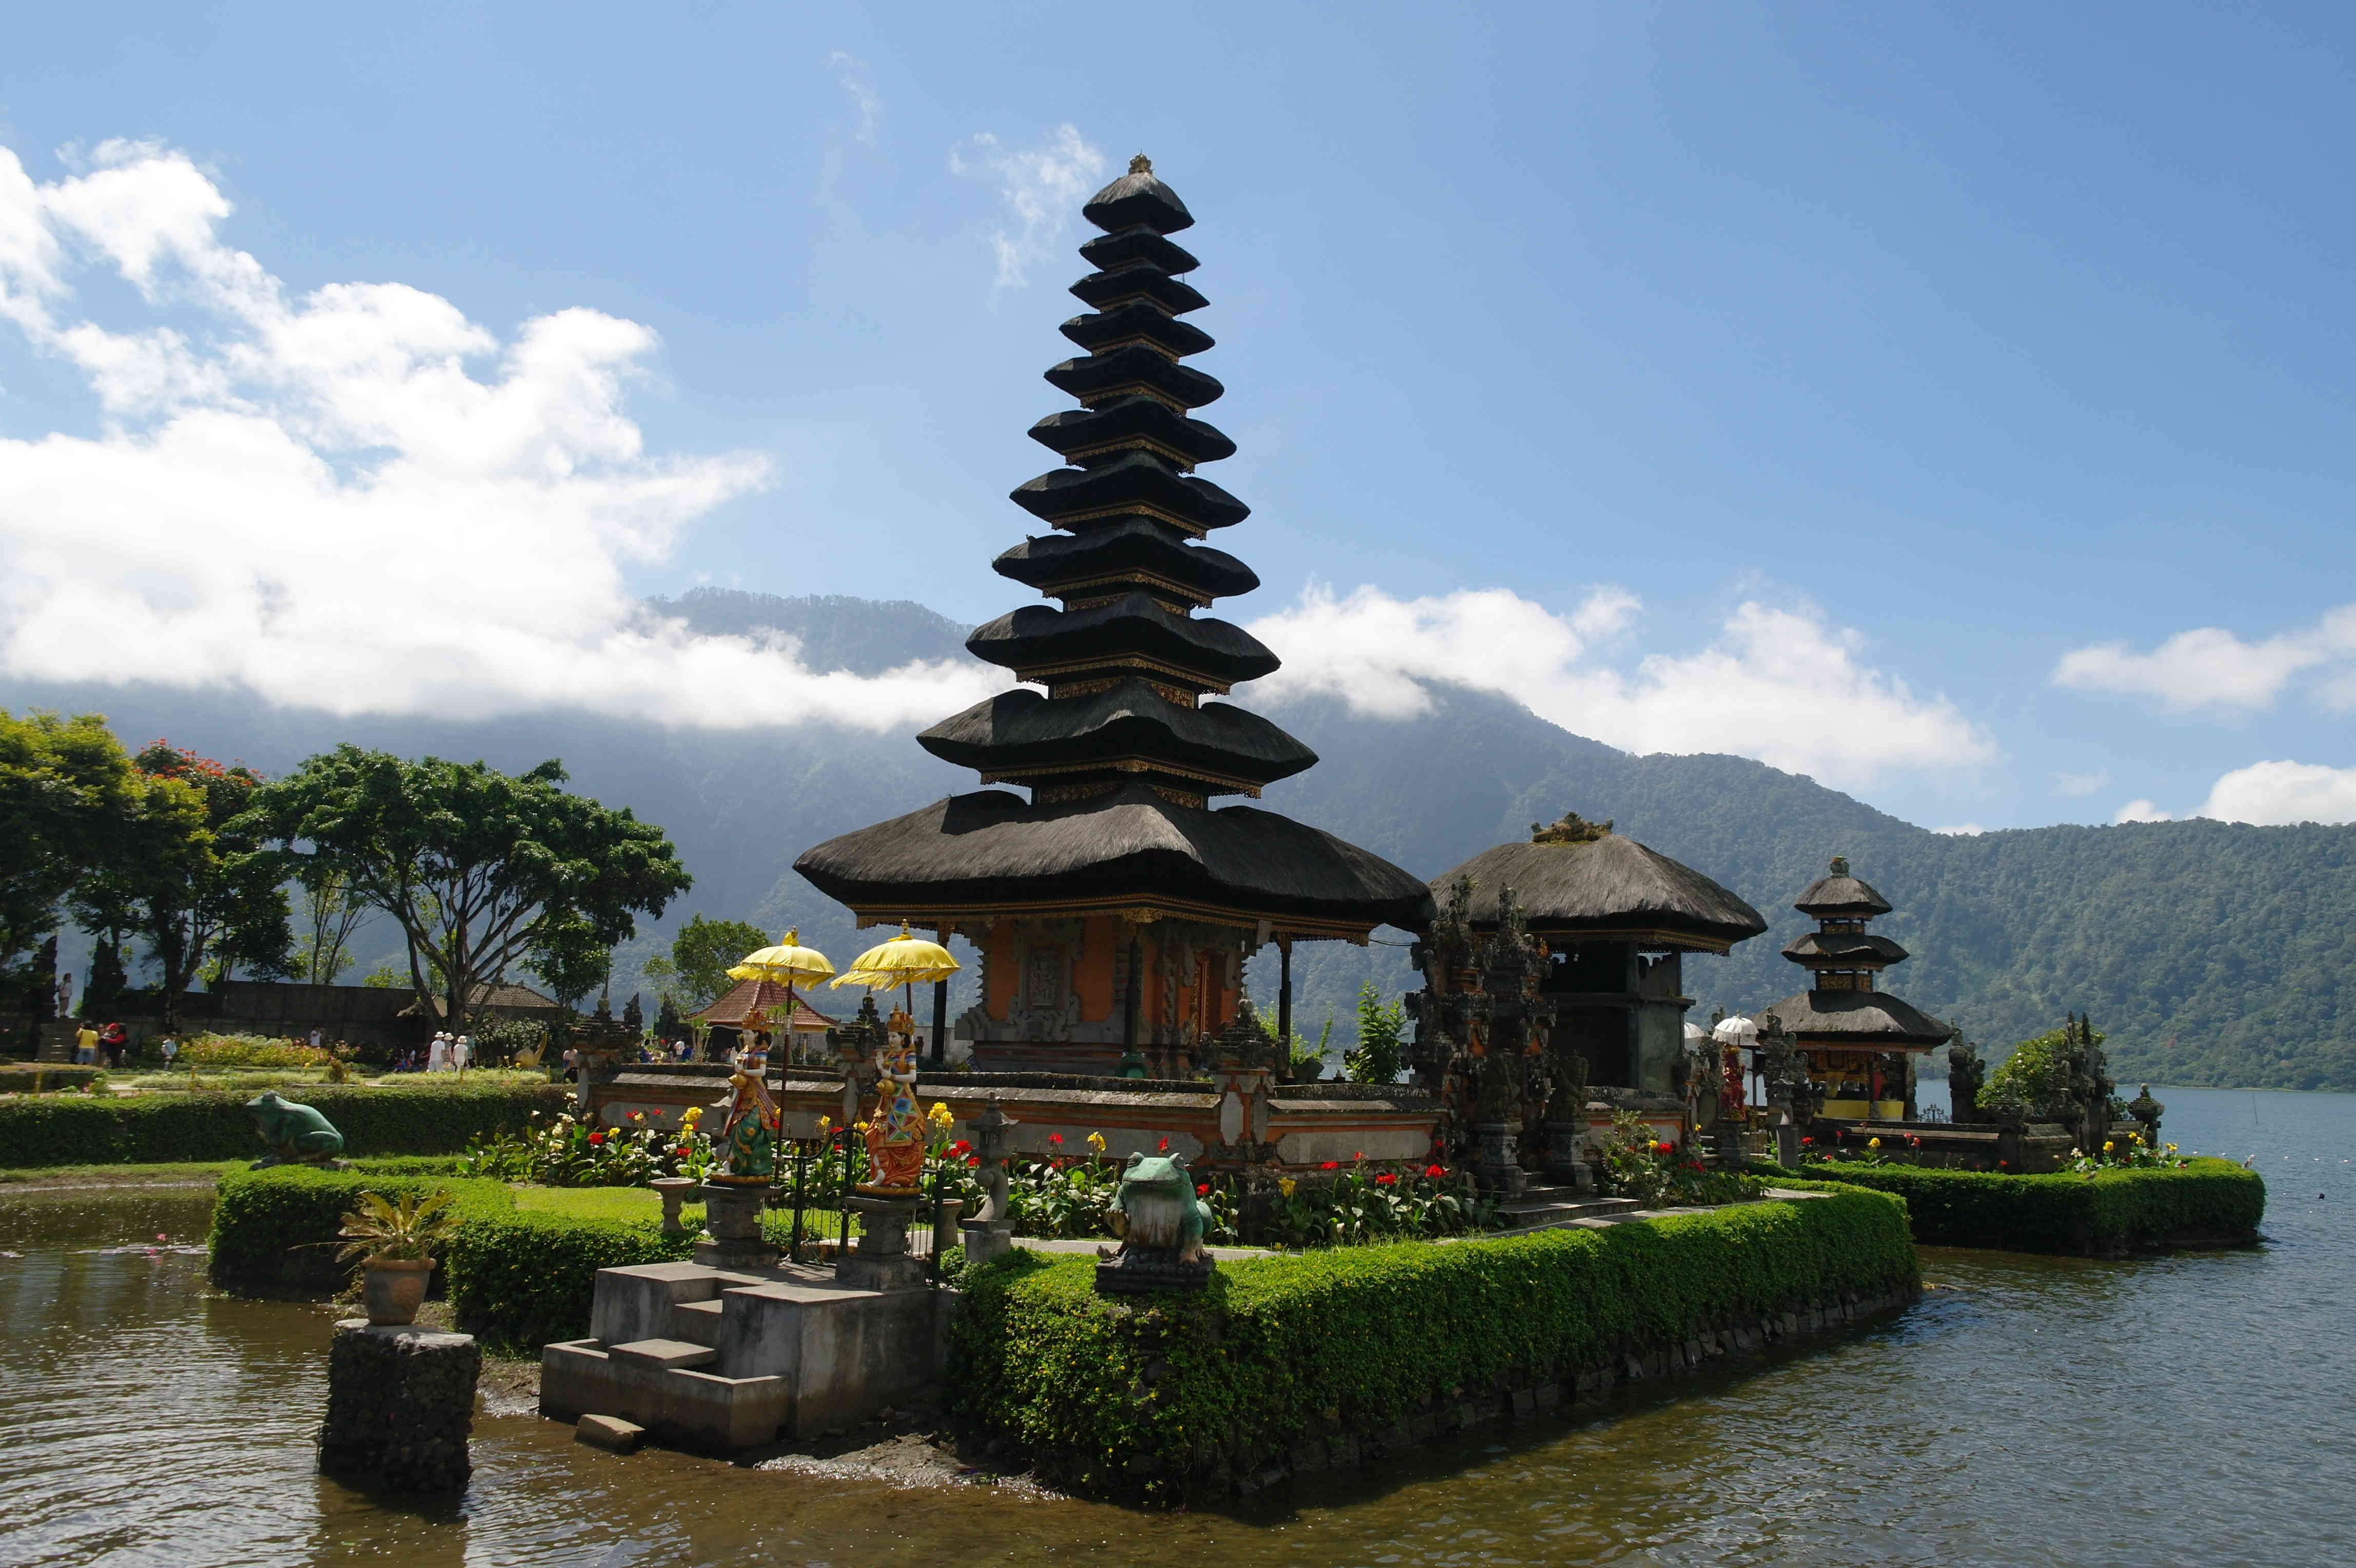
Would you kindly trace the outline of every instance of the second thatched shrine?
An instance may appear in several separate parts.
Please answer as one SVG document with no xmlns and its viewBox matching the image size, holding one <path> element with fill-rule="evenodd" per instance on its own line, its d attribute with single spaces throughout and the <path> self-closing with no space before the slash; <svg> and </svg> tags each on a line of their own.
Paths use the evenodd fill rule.
<svg viewBox="0 0 2356 1568">
<path fill-rule="evenodd" d="M 1242 628 L 1200 612 L 1258 585 L 1248 565 L 1202 541 L 1249 515 L 1246 505 L 1194 471 L 1234 452 L 1230 439 L 1190 413 L 1223 395 L 1218 381 L 1182 362 L 1214 341 L 1182 317 L 1207 303 L 1183 278 L 1200 263 L 1168 238 L 1194 220 L 1142 156 L 1082 209 L 1102 234 L 1080 248 L 1094 270 L 1070 290 L 1091 308 L 1061 328 L 1085 353 L 1048 370 L 1046 380 L 1082 405 L 1042 418 L 1029 433 L 1066 464 L 1015 489 L 1014 503 L 1059 532 L 1029 538 L 997 557 L 994 570 L 1061 605 L 1021 607 L 977 629 L 967 648 L 1024 683 L 924 731 L 919 744 L 999 787 L 959 795 L 810 848 L 795 867 L 868 925 L 897 921 L 968 938 L 981 951 L 980 998 L 956 1024 L 978 1068 L 1182 1079 L 1201 1066 L 1243 1010 L 1248 959 L 1269 943 L 1278 946 L 1288 999 L 1290 944 L 1299 940 L 1365 940 L 1377 925 L 1423 929 L 1432 906 L 1421 879 L 1330 834 L 1249 805 L 1210 806 L 1309 768 L 1316 755 L 1273 724 L 1220 696 L 1280 667 L 1276 655 Z"/>
<path fill-rule="evenodd" d="M 1733 944 L 1765 931 L 1766 920 L 1742 898 L 1697 871 L 1570 812 L 1551 825 L 1533 824 L 1528 841 L 1492 847 L 1432 881 L 1442 912 L 1415 954 L 1427 983 L 1417 998 L 1418 1036 L 1410 1058 L 1420 1080 L 1439 1093 L 1451 1114 L 1450 1134 L 1494 1183 L 1515 1188 L 1519 1168 L 1575 1179 L 1593 1127 L 1619 1107 L 1654 1113 L 1671 1140 L 1683 1137 L 1688 1122 L 1682 959 L 1687 952 L 1727 953 Z"/>
</svg>

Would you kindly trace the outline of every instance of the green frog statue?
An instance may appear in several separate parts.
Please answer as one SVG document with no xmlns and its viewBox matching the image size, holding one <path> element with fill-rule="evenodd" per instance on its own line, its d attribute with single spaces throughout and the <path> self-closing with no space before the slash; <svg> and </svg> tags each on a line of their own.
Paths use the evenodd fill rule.
<svg viewBox="0 0 2356 1568">
<path fill-rule="evenodd" d="M 1130 1155 L 1110 1208 L 1109 1225 L 1122 1241 L 1118 1253 L 1100 1248 L 1095 1284 L 1098 1294 L 1129 1294 L 1164 1289 L 1200 1290 L 1207 1284 L 1215 1265 L 1203 1243 L 1212 1215 L 1182 1155 L 1146 1155 L 1141 1152 Z"/>
<path fill-rule="evenodd" d="M 244 1105 L 254 1120 L 256 1133 L 270 1152 L 250 1167 L 259 1169 L 287 1164 L 334 1165 L 344 1146 L 344 1136 L 321 1112 L 312 1106 L 284 1100 L 275 1090 L 266 1090 Z"/>
</svg>

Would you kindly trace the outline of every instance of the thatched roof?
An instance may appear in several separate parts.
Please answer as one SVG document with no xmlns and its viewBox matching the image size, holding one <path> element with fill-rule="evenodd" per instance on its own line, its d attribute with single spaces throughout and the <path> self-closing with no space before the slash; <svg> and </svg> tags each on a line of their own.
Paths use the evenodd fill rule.
<svg viewBox="0 0 2356 1568">
<path fill-rule="evenodd" d="M 1870 932 L 1807 932 L 1783 949 L 1782 956 L 1799 963 L 1813 960 L 1825 961 L 1826 966 L 1879 967 L 1902 961 L 1909 957 L 1908 950 L 1890 938 Z"/>
<path fill-rule="evenodd" d="M 1169 274 L 1181 274 L 1198 269 L 1200 263 L 1191 252 L 1147 227 L 1138 226 L 1094 237 L 1078 247 L 1080 255 L 1093 267 L 1104 274 L 1139 263 L 1149 264 Z"/>
<path fill-rule="evenodd" d="M 1099 797 L 1036 806 L 1006 790 L 985 790 L 949 797 L 912 813 L 828 841 L 802 854 L 795 867 L 821 890 L 863 913 L 950 914 L 1028 908 L 1195 907 L 1280 921 L 1287 918 L 1365 930 L 1385 923 L 1418 930 L 1428 928 L 1432 901 L 1421 880 L 1361 848 L 1275 813 L 1241 806 L 1213 811 L 1177 805 L 1143 785 L 1130 785 Z"/>
<path fill-rule="evenodd" d="M 1194 220 L 1177 194 L 1153 174 L 1150 162 L 1141 155 L 1131 159 L 1130 170 L 1101 189 L 1084 205 L 1081 215 L 1088 221 L 1110 232 L 1139 225 L 1165 235 L 1192 226 Z"/>
<path fill-rule="evenodd" d="M 1493 929 L 1499 919 L 1500 890 L 1510 886 L 1532 933 L 1624 933 L 1648 935 L 1666 945 L 1713 951 L 1765 931 L 1768 922 L 1747 902 L 1712 879 L 1631 839 L 1606 832 L 1586 842 L 1523 843 L 1496 845 L 1430 882 L 1434 897 L 1445 900 L 1458 877 L 1472 877 L 1472 919 L 1476 928 Z"/>
<path fill-rule="evenodd" d="M 1248 593 L 1259 585 L 1258 575 L 1234 555 L 1207 546 L 1189 545 L 1174 525 L 1141 515 L 1090 525 L 1082 534 L 1033 536 L 999 554 L 991 567 L 1000 575 L 1048 593 L 1058 592 L 1058 585 L 1102 584 L 1130 574 L 1145 574 L 1210 599 Z"/>
<path fill-rule="evenodd" d="M 1794 902 L 1795 909 L 1819 918 L 1868 918 L 1890 912 L 1892 906 L 1870 886 L 1851 875 L 1846 857 L 1836 855 L 1831 863 L 1831 874 L 1812 884 Z"/>
<path fill-rule="evenodd" d="M 1757 1018 L 1771 1011 L 1801 1045 L 1854 1046 L 1869 1048 L 1928 1047 L 1944 1044 L 1958 1032 L 1955 1027 L 1922 1013 L 1899 998 L 1880 992 L 1808 990 L 1751 1015 Z"/>
<path fill-rule="evenodd" d="M 1010 499 L 1043 521 L 1053 522 L 1108 515 L 1119 508 L 1148 508 L 1203 531 L 1231 526 L 1249 516 L 1249 506 L 1210 480 L 1178 471 L 1168 460 L 1149 450 L 1131 449 L 1087 469 L 1058 468 L 1038 476 L 1010 491 Z"/>
<path fill-rule="evenodd" d="M 1079 664 L 1102 659 L 1109 667 L 1128 655 L 1143 655 L 1199 677 L 1216 690 L 1265 676 L 1280 667 L 1279 658 L 1248 632 L 1222 619 L 1176 615 L 1142 591 L 1129 591 L 1105 604 L 1067 611 L 1035 605 L 1022 607 L 980 627 L 968 639 L 967 648 L 978 660 L 1014 670 Z"/>
<path fill-rule="evenodd" d="M 1230 703 L 1185 707 L 1171 702 L 1146 682 L 1132 676 L 1102 692 L 1053 701 L 1029 687 L 1001 693 L 919 734 L 919 745 L 948 762 L 1015 779 L 1027 768 L 1073 769 L 1092 763 L 1129 759 L 1258 786 L 1301 772 L 1315 763 L 1317 755 L 1269 720 Z"/>
<path fill-rule="evenodd" d="M 762 1011 L 766 1020 L 759 1028 L 775 1029 L 777 1014 L 787 1004 L 788 990 L 783 983 L 767 980 L 747 980 L 741 983 L 691 1016 L 700 1021 L 723 1026 L 741 1027 L 753 1011 Z M 791 994 L 794 1010 L 793 1026 L 796 1031 L 819 1032 L 833 1026 L 834 1021 L 818 1013 L 802 1001 L 803 991 L 798 989 Z"/>
</svg>

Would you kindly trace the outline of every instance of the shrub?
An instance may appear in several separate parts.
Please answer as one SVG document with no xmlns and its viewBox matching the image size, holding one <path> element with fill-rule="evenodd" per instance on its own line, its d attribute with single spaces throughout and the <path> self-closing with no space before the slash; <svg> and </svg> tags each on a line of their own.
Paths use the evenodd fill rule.
<svg viewBox="0 0 2356 1568">
<path fill-rule="evenodd" d="M 1893 1194 L 1904 1198 L 1914 1239 L 1922 1243 L 2107 1257 L 2174 1244 L 2254 1241 L 2265 1202 L 2263 1178 L 2229 1161 L 2197 1157 L 2178 1169 L 2112 1168 L 2087 1173 L 2027 1176 L 1900 1165 L 1807 1165 L 1799 1175 L 1829 1176 L 1840 1183 Z M 1772 1176 L 1789 1176 L 1775 1167 L 1754 1167 Z"/>
<path fill-rule="evenodd" d="M 948 1383 L 955 1416 L 969 1432 L 1013 1439 L 1051 1483 L 1087 1493 L 1170 1502 L 1218 1492 L 1318 1429 L 1376 1433 L 1403 1421 L 1430 1399 L 1483 1399 L 1688 1338 L 1702 1330 L 1842 1296 L 1914 1288 L 1920 1277 L 1901 1205 L 1883 1194 L 1843 1190 L 1821 1200 L 1737 1206 L 1708 1214 L 1447 1245 L 1408 1242 L 1227 1263 L 1203 1293 L 1117 1299 L 1094 1294 L 1091 1260 L 1017 1252 L 963 1273 L 964 1305 L 951 1326 Z"/>
<path fill-rule="evenodd" d="M 284 1165 L 265 1171 L 234 1173 L 220 1179 L 210 1234 L 209 1277 L 223 1288 L 261 1292 L 333 1293 L 348 1283 L 357 1264 L 337 1260 L 338 1232 L 346 1214 L 357 1207 L 364 1191 L 392 1198 L 449 1190 L 464 1221 L 512 1209 L 513 1198 L 502 1185 L 437 1176 L 402 1176 L 366 1170 L 332 1171 Z"/>
<path fill-rule="evenodd" d="M 595 1274 L 601 1268 L 685 1260 L 692 1249 L 689 1237 L 665 1238 L 657 1222 L 582 1219 L 541 1212 L 511 1211 L 472 1218 L 454 1235 L 444 1257 L 453 1319 L 460 1329 L 479 1336 L 487 1348 L 513 1354 L 536 1354 L 546 1342 L 584 1337 L 589 1333 Z"/>
<path fill-rule="evenodd" d="M 178 1059 L 178 1066 L 227 1067 L 282 1069 L 325 1068 L 335 1059 L 332 1052 L 291 1040 L 273 1039 L 261 1036 L 197 1034 L 183 1041 Z"/>
<path fill-rule="evenodd" d="M 22 1167 L 85 1164 L 192 1162 L 259 1157 L 262 1151 L 240 1095 L 191 1092 L 123 1098 L 46 1098 L 0 1104 L 0 1164 Z M 570 1103 L 570 1091 L 562 1086 L 536 1082 L 521 1085 L 315 1086 L 293 1097 L 319 1110 L 345 1136 L 347 1155 L 457 1154 L 474 1138 L 522 1124 L 534 1109 L 555 1114 Z"/>
</svg>

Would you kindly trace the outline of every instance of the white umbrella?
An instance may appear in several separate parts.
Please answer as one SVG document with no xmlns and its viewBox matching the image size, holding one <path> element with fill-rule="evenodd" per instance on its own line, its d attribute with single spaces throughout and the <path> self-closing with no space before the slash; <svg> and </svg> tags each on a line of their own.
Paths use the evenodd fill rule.
<svg viewBox="0 0 2356 1568">
<path fill-rule="evenodd" d="M 1755 1043 L 1759 1034 L 1759 1027 L 1751 1018 L 1738 1015 L 1725 1019 L 1716 1026 L 1712 1035 L 1719 1043 L 1747 1049 Z"/>
</svg>

